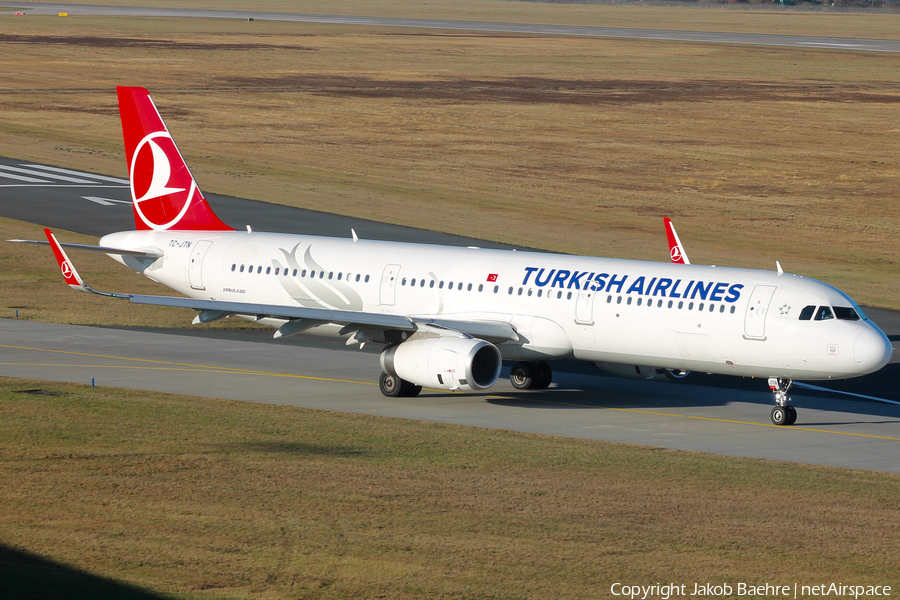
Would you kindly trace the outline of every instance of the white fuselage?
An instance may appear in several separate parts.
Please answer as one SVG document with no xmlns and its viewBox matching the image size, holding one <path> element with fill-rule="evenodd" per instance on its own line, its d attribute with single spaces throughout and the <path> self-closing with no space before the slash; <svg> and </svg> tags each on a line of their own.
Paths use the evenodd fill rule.
<svg viewBox="0 0 900 600">
<path fill-rule="evenodd" d="M 126 249 L 160 248 L 166 256 L 153 262 L 113 257 L 147 276 L 190 297 L 214 300 L 312 307 L 470 321 L 504 322 L 513 325 L 521 340 L 497 344 L 504 359 L 529 360 L 564 358 L 748 376 L 817 379 L 853 377 L 877 370 L 890 359 L 892 348 L 885 335 L 868 319 L 799 320 L 802 308 L 809 306 L 859 308 L 845 293 L 821 282 L 795 275 L 766 271 L 511 251 L 265 233 L 227 232 L 132 232 L 106 235 L 100 245 Z M 338 326 L 319 326 L 309 333 L 337 335 Z M 286 321 L 270 319 L 262 322 L 278 327 Z"/>
</svg>

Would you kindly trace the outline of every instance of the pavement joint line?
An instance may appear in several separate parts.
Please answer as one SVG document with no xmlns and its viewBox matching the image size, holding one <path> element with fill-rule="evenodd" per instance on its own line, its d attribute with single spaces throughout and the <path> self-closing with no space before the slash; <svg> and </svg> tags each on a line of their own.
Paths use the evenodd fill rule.
<svg viewBox="0 0 900 600">
<path fill-rule="evenodd" d="M 726 419 L 652 411 L 637 409 L 598 406 L 585 404 L 569 403 L 546 400 L 524 400 L 529 402 L 585 408 L 595 408 L 599 409 L 678 418 L 682 418 L 753 426 L 774 428 L 784 431 L 799 431 L 843 435 L 895 441 L 900 441 L 900 438 L 894 437 L 829 430 L 798 427 L 787 427 L 764 423 L 757 423 Z M 523 400 L 518 398 L 495 397 L 510 400 Z"/>
<path fill-rule="evenodd" d="M 176 369 L 182 371 L 213 372 L 295 378 L 331 382 L 367 385 L 377 385 L 377 383 L 290 374 L 248 370 L 230 367 L 221 367 L 145 359 L 85 353 L 79 352 L 7 345 L 0 344 L 0 348 L 6 348 L 68 354 L 91 357 L 154 363 L 179 367 L 190 367 L 190 369 Z M 786 431 L 799 431 L 851 436 L 894 441 L 900 441 L 900 438 L 857 433 L 797 427 L 785 427 L 772 424 L 748 422 L 735 420 L 633 409 L 597 406 L 586 404 L 569 403 L 546 400 L 532 400 L 524 399 L 527 402 L 617 411 L 680 418 L 774 428 Z M 162 367 L 126 367 L 114 365 L 80 365 L 0 363 L 0 365 L 19 366 L 49 366 L 89 368 L 142 368 L 150 370 L 166 370 Z M 491 396 L 494 398 L 516 400 L 523 399 Z"/>
<path fill-rule="evenodd" d="M 186 367 L 213 372 L 248 374 L 267 376 L 295 378 L 322 381 L 367 385 L 379 385 L 375 383 L 302 375 L 251 370 L 232 367 L 221 367 L 209 365 L 203 365 L 127 357 L 122 357 L 70 351 L 18 346 L 0 344 L 0 348 L 5 348 L 67 354 L 97 358 L 104 358 L 114 360 L 125 360 L 139 362 L 145 362 L 163 365 L 169 365 L 177 367 Z M 76 365 L 83 368 L 102 368 L 102 365 L 90 365 L 86 366 Z M 63 366 L 61 365 L 38 365 L 33 366 Z M 116 365 L 106 365 L 107 369 Z M 117 368 L 126 368 L 121 365 Z"/>
</svg>

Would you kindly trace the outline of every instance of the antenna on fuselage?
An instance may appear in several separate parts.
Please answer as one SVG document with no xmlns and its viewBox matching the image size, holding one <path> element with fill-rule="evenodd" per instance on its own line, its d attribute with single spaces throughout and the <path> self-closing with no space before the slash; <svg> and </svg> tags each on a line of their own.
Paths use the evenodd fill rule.
<svg viewBox="0 0 900 600">
<path fill-rule="evenodd" d="M 781 265 L 780 266 L 780 262 L 776 260 L 777 274 L 779 276 L 783 275 L 785 273 L 784 272 Z"/>
<path fill-rule="evenodd" d="M 357 242 L 359 238 L 358 237 L 354 229 L 352 228 L 351 227 L 351 232 L 353 241 L 356 242 Z"/>
</svg>

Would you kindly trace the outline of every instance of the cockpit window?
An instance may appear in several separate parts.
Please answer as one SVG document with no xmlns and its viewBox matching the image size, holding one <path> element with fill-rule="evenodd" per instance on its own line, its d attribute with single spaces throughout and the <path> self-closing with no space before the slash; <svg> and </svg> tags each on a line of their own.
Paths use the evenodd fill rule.
<svg viewBox="0 0 900 600">
<path fill-rule="evenodd" d="M 811 319 L 816 308 L 814 305 L 810 305 L 803 308 L 800 313 L 799 320 L 804 320 L 806 321 Z"/>
<path fill-rule="evenodd" d="M 831 307 L 827 306 L 821 306 L 817 309 L 814 320 L 818 321 L 827 320 L 833 319 L 834 317 Z"/>
<path fill-rule="evenodd" d="M 835 306 L 833 309 L 836 317 L 840 320 L 846 320 L 855 321 L 861 319 L 857 313 L 853 308 L 847 307 L 839 307 Z"/>
</svg>

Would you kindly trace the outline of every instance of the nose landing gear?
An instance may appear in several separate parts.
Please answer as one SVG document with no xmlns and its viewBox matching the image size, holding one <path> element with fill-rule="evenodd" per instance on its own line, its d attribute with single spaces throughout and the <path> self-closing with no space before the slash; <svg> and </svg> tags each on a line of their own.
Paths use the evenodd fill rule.
<svg viewBox="0 0 900 600">
<path fill-rule="evenodd" d="M 774 392 L 776 405 L 771 412 L 771 420 L 774 425 L 783 426 L 793 425 L 796 421 L 797 417 L 797 413 L 796 409 L 788 404 L 791 400 L 787 393 L 793 383 L 791 379 L 773 377 L 768 379 L 770 389 Z"/>
</svg>

